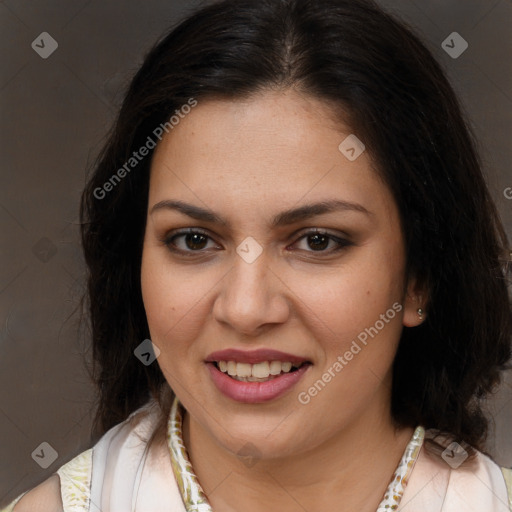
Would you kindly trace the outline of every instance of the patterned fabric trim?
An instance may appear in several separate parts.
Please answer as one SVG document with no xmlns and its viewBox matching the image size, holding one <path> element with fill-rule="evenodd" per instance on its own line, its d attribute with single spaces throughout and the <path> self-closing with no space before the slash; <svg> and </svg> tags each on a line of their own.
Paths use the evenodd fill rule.
<svg viewBox="0 0 512 512">
<path fill-rule="evenodd" d="M 512 512 L 512 469 L 501 467 L 501 470 L 503 474 L 505 481 L 507 489 L 508 497 L 508 502 L 510 511 Z"/>
<path fill-rule="evenodd" d="M 92 448 L 83 452 L 59 468 L 57 472 L 60 478 L 61 486 L 61 493 L 63 504 L 64 512 L 85 512 L 89 511 L 90 503 L 90 495 L 92 464 Z"/>
<path fill-rule="evenodd" d="M 171 459 L 173 471 L 187 512 L 212 512 L 209 502 L 194 473 L 182 436 L 182 423 L 184 407 L 175 396 L 167 426 L 167 438 Z M 392 478 L 382 501 L 379 505 L 376 512 L 388 512 L 397 509 L 417 458 L 425 436 L 425 431 L 422 426 L 418 426 L 407 446 L 400 462 Z"/>
<path fill-rule="evenodd" d="M 415 463 L 417 459 L 425 437 L 425 430 L 422 426 L 418 426 L 413 435 L 405 450 L 401 460 L 393 476 L 382 501 L 377 509 L 377 512 L 384 512 L 392 510 L 397 510 L 410 477 Z"/>
<path fill-rule="evenodd" d="M 172 467 L 176 481 L 178 485 L 183 503 L 187 512 L 212 512 L 210 504 L 193 471 L 183 439 L 182 434 L 182 421 L 184 409 L 181 403 L 175 397 L 170 414 L 167 427 L 167 440 L 170 452 Z"/>
</svg>

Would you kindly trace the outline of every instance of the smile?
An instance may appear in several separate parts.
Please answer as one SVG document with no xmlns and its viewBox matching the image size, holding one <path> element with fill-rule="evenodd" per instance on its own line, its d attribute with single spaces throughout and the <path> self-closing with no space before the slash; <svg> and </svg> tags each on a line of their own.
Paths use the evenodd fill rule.
<svg viewBox="0 0 512 512">
<path fill-rule="evenodd" d="M 216 388 L 225 396 L 238 402 L 247 403 L 261 403 L 276 399 L 287 392 L 300 381 L 313 363 L 306 357 L 279 351 L 269 348 L 261 348 L 253 350 L 245 350 L 230 348 L 211 353 L 205 360 L 211 378 Z"/>
<path fill-rule="evenodd" d="M 285 367 L 291 366 L 289 370 L 284 372 L 281 365 L 279 374 L 273 375 L 270 374 L 266 377 L 252 377 L 252 367 L 257 365 L 247 365 L 251 371 L 251 377 L 234 375 L 229 375 L 227 367 L 225 372 L 220 370 L 220 363 L 212 362 L 205 363 L 214 385 L 223 395 L 238 402 L 252 404 L 267 402 L 276 399 L 280 397 L 289 391 L 301 380 L 312 364 L 308 362 L 304 362 L 297 367 L 292 367 L 291 363 L 279 363 Z M 227 366 L 230 363 L 236 364 L 235 368 L 238 373 L 238 364 L 231 361 L 227 362 L 223 361 Z M 240 368 L 242 373 L 246 372 L 245 365 Z M 271 363 L 265 362 L 269 367 L 269 372 Z"/>
<path fill-rule="evenodd" d="M 219 361 L 214 363 L 221 372 L 226 373 L 235 380 L 250 382 L 263 382 L 277 378 L 281 374 L 295 371 L 305 363 L 298 363 L 275 361 L 264 361 L 256 364 L 244 363 L 233 361 Z"/>
</svg>

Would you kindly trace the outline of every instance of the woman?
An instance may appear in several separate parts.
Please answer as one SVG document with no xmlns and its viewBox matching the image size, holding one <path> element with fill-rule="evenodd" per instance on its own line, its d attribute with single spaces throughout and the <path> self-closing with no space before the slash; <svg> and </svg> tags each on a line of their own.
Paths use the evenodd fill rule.
<svg viewBox="0 0 512 512">
<path fill-rule="evenodd" d="M 180 24 L 152 50 L 130 85 L 116 124 L 82 198 L 83 242 L 89 273 L 89 298 L 99 397 L 94 446 L 66 464 L 46 482 L 15 500 L 6 510 L 155 511 L 303 511 L 336 510 L 507 511 L 511 505 L 511 474 L 483 452 L 488 425 L 480 403 L 495 387 L 511 355 L 511 305 L 507 290 L 509 249 L 507 239 L 483 179 L 479 160 L 456 98 L 438 64 L 409 30 L 367 0 L 227 0 L 204 8 Z"/>
</svg>

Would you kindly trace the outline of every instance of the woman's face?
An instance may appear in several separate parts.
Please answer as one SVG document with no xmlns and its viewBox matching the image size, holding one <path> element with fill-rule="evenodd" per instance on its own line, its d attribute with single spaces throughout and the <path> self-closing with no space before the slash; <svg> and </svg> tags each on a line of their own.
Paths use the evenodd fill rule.
<svg viewBox="0 0 512 512">
<path fill-rule="evenodd" d="M 389 422 L 391 367 L 403 325 L 413 326 L 419 323 L 413 298 L 406 292 L 404 243 L 397 208 L 390 192 L 373 170 L 366 150 L 359 157 L 350 139 L 338 148 L 352 131 L 334 123 L 327 104 L 291 91 L 265 93 L 246 101 L 200 101 L 169 133 L 156 148 L 151 167 L 149 203 L 141 272 L 143 298 L 152 341 L 160 350 L 158 362 L 168 382 L 202 433 L 233 454 L 248 445 L 261 457 L 271 458 L 299 453 L 326 442 L 350 428 L 376 428 L 379 422 Z M 279 373 L 255 382 L 237 380 L 243 375 L 262 376 Z M 304 207 L 322 203 L 334 205 L 333 209 Z M 286 362 L 304 365 L 291 373 Z M 229 363 L 228 368 L 237 378 L 229 376 L 221 360 Z M 219 355 L 214 353 L 231 349 L 238 351 Z"/>
</svg>

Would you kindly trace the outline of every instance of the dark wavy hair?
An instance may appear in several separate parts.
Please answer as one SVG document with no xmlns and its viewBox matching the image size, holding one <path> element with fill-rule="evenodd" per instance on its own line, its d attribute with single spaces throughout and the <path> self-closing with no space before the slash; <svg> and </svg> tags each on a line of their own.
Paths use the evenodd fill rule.
<svg viewBox="0 0 512 512">
<path fill-rule="evenodd" d="M 93 433 L 98 437 L 153 397 L 159 400 L 164 418 L 173 395 L 157 363 L 145 367 L 134 355 L 134 350 L 149 334 L 140 285 L 141 258 L 147 208 L 149 175 L 152 151 L 101 199 L 97 192 L 173 113 L 192 98 L 236 101 L 266 90 L 293 88 L 322 101 L 345 113 L 343 119 L 365 144 L 378 172 L 392 192 L 400 213 L 406 246 L 407 274 L 417 276 L 428 294 L 427 316 L 422 326 L 403 329 L 393 368 L 392 415 L 397 425 L 439 429 L 483 451 L 489 423 L 482 410 L 482 399 L 496 388 L 511 356 L 512 313 L 508 284 L 510 276 L 508 240 L 484 180 L 474 138 L 457 99 L 440 66 L 412 30 L 369 0 L 227 0 L 204 6 L 172 29 L 149 53 L 128 87 L 119 115 L 84 191 L 81 204 L 82 240 L 88 272 L 88 305 L 93 346 L 94 374 L 100 392 Z"/>
</svg>

